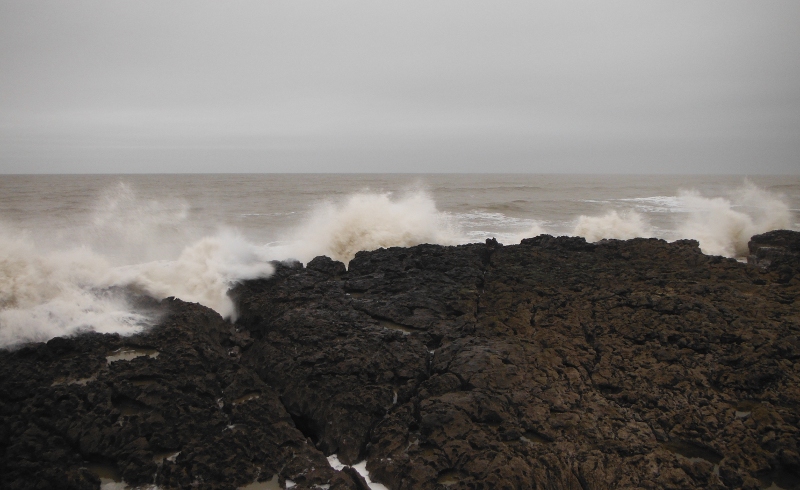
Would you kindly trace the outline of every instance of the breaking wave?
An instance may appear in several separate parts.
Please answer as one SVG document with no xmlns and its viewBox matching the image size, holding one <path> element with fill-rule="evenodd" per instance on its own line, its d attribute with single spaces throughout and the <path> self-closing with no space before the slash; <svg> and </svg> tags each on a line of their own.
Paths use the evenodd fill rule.
<svg viewBox="0 0 800 490">
<path fill-rule="evenodd" d="M 636 209 L 643 209 L 642 203 L 658 203 L 659 206 L 647 210 L 651 212 L 668 212 L 678 216 L 675 229 L 662 231 L 660 238 L 671 239 L 687 238 L 697 240 L 702 251 L 707 254 L 741 258 L 747 255 L 748 249 L 747 244 L 753 235 L 776 229 L 787 229 L 791 227 L 791 211 L 781 196 L 775 195 L 748 182 L 743 186 L 730 192 L 728 197 L 705 197 L 695 190 L 682 190 L 675 196 L 658 196 L 651 198 L 623 199 L 618 200 L 636 203 Z M 602 216 L 580 216 L 573 230 L 572 235 L 585 237 L 588 241 L 593 242 L 603 239 L 628 239 L 638 237 L 649 237 L 658 235 L 642 213 L 631 211 L 619 213 L 613 210 Z"/>
<path fill-rule="evenodd" d="M 132 288 L 159 299 L 171 296 L 210 307 L 225 317 L 235 319 L 235 308 L 226 291 L 237 281 L 270 276 L 273 271 L 272 260 L 297 259 L 305 262 L 318 255 L 326 255 L 346 263 L 360 250 L 425 243 L 454 244 L 460 241 L 446 214 L 438 211 L 433 200 L 423 192 L 411 193 L 393 200 L 390 194 L 363 193 L 352 195 L 341 203 L 329 203 L 316 207 L 307 220 L 277 245 L 254 244 L 235 230 L 220 228 L 214 234 L 205 236 L 188 221 L 188 205 L 180 201 L 141 201 L 129 186 L 120 184 L 102 195 L 88 224 L 54 240 L 41 231 L 35 239 L 18 230 L 5 229 L 0 238 L 0 348 L 24 342 L 39 341 L 89 330 L 104 333 L 134 334 L 156 319 L 135 311 L 123 294 L 110 294 L 111 288 Z M 38 244 L 59 243 L 63 249 L 49 249 Z"/>
<path fill-rule="evenodd" d="M 28 230 L 0 224 L 0 348 L 85 331 L 126 334 L 135 333 L 157 320 L 136 309 L 123 293 L 127 288 L 159 299 L 171 296 L 208 306 L 225 317 L 236 319 L 235 307 L 226 293 L 234 282 L 268 276 L 273 272 L 272 260 L 296 259 L 305 262 L 321 254 L 346 263 L 360 250 L 425 243 L 452 245 L 492 236 L 518 243 L 523 238 L 565 229 L 592 242 L 608 238 L 622 239 L 653 236 L 667 239 L 696 238 L 705 253 L 739 258 L 747 253 L 747 243 L 752 235 L 779 228 L 790 228 L 792 212 L 782 198 L 749 183 L 723 197 L 706 197 L 695 191 L 682 191 L 676 195 L 602 201 L 615 209 L 598 216 L 580 216 L 566 225 L 532 217 L 516 218 L 494 210 L 463 210 L 456 214 L 441 212 L 430 195 L 420 191 L 401 194 L 361 192 L 314 206 L 294 228 L 286 231 L 279 242 L 259 244 L 223 224 L 193 222 L 190 204 L 178 199 L 142 200 L 132 188 L 120 183 L 100 195 L 89 217 L 60 231 L 41 229 Z M 658 215 L 674 218 L 674 226 L 668 230 L 655 228 L 646 218 Z M 261 215 L 272 210 L 252 209 Z"/>
<path fill-rule="evenodd" d="M 33 234 L 3 226 L 0 242 L 0 347 L 88 331 L 105 333 L 134 334 L 155 320 L 146 313 L 136 311 L 120 288 L 132 288 L 159 299 L 172 296 L 211 307 L 226 317 L 235 317 L 234 305 L 226 293 L 232 282 L 269 275 L 273 270 L 267 248 L 249 242 L 235 232 L 221 229 L 214 235 L 193 239 L 201 233 L 188 222 L 188 204 L 181 201 L 142 201 L 129 186 L 118 184 L 101 195 L 89 220 L 63 233 L 37 229 Z"/>
<path fill-rule="evenodd" d="M 733 192 L 729 198 L 717 197 L 711 198 L 705 197 L 694 191 L 683 191 L 679 195 L 683 207 L 687 210 L 688 216 L 678 227 L 678 234 L 684 237 L 698 240 L 703 253 L 733 257 L 742 257 L 748 253 L 748 241 L 753 235 L 776 229 L 790 228 L 791 218 L 789 207 L 781 198 L 748 183 L 744 186 Z"/>
<path fill-rule="evenodd" d="M 214 236 L 206 237 L 186 247 L 175 260 L 163 260 L 119 268 L 113 271 L 113 284 L 118 285 L 127 285 L 136 287 L 157 298 L 175 296 L 187 301 L 200 303 L 213 309 L 224 317 L 235 319 L 236 314 L 234 305 L 226 293 L 232 284 L 238 281 L 270 276 L 274 270 L 269 261 L 272 257 L 268 248 L 250 243 L 239 234 L 231 231 L 223 231 Z"/>
<path fill-rule="evenodd" d="M 0 346 L 7 346 L 22 342 L 46 340 L 53 337 L 90 329 L 104 333 L 133 333 L 139 330 L 147 319 L 131 310 L 124 299 L 106 295 L 101 292 L 112 284 L 109 278 L 111 267 L 107 260 L 85 248 L 76 248 L 62 252 L 41 253 L 29 239 L 24 237 L 16 239 L 0 239 L 0 321 Z"/>
<path fill-rule="evenodd" d="M 585 216 L 580 216 L 573 231 L 574 235 L 583 237 L 590 242 L 594 242 L 603 239 L 629 239 L 639 237 L 651 237 L 651 229 L 641 214 L 633 211 L 624 212 L 620 214 L 615 209 L 602 216 L 593 217 Z"/>
<path fill-rule="evenodd" d="M 0 241 L 0 347 L 22 342 L 46 340 L 50 338 L 89 330 L 105 333 L 134 334 L 154 320 L 143 313 L 136 312 L 123 294 L 113 292 L 112 287 L 133 287 L 157 298 L 176 296 L 187 301 L 200 303 L 210 307 L 227 317 L 235 316 L 233 304 L 226 293 L 232 283 L 239 280 L 268 276 L 273 269 L 263 248 L 247 242 L 236 235 L 222 232 L 218 235 L 204 238 L 184 249 L 176 259 L 155 261 L 132 265 L 117 266 L 106 257 L 86 247 L 77 247 L 61 252 L 44 252 L 26 238 Z"/>
<path fill-rule="evenodd" d="M 316 207 L 306 222 L 287 236 L 284 245 L 276 248 L 275 253 L 283 257 L 290 257 L 305 262 L 319 255 L 325 255 L 348 264 L 358 251 L 398 246 L 405 247 L 425 243 L 448 245 L 460 243 L 463 239 L 448 214 L 437 210 L 434 200 L 424 192 L 413 192 L 393 200 L 390 193 L 356 193 L 340 203 L 329 202 Z"/>
</svg>

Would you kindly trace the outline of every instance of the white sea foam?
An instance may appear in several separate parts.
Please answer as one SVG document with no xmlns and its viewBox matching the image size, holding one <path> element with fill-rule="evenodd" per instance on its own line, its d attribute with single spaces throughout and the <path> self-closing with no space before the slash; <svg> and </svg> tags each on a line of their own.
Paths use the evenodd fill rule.
<svg viewBox="0 0 800 490">
<path fill-rule="evenodd" d="M 704 253 L 732 257 L 744 257 L 747 253 L 747 243 L 753 235 L 776 229 L 791 228 L 791 211 L 782 197 L 771 193 L 747 182 L 741 187 L 730 191 L 726 197 L 706 197 L 694 190 L 680 191 L 677 196 L 660 196 L 620 199 L 615 201 L 631 203 L 638 212 L 631 210 L 622 212 L 610 211 L 602 216 L 580 216 L 573 231 L 574 235 L 583 236 L 591 242 L 606 238 L 628 239 L 638 237 L 660 236 L 667 239 L 686 238 L 697 239 Z M 676 214 L 677 223 L 675 229 L 655 231 L 644 215 L 667 212 Z"/>
<path fill-rule="evenodd" d="M 41 341 L 86 330 L 108 333 L 132 334 L 141 330 L 151 319 L 132 310 L 123 297 L 107 293 L 109 287 L 133 285 L 157 298 L 172 296 L 211 307 L 227 318 L 235 316 L 233 304 L 226 293 L 232 283 L 241 280 L 267 276 L 273 271 L 264 247 L 257 247 L 234 233 L 221 233 L 189 245 L 175 260 L 162 260 L 126 266 L 115 266 L 105 257 L 85 247 L 75 247 L 62 252 L 43 252 L 33 243 L 23 238 L 14 240 L 0 239 L 0 347 L 27 341 Z"/>
<path fill-rule="evenodd" d="M 732 192 L 729 198 L 719 197 L 708 198 L 695 191 L 684 191 L 679 194 L 683 207 L 688 211 L 688 217 L 678 226 L 678 232 L 681 236 L 698 240 L 703 253 L 733 257 L 741 257 L 747 254 L 747 245 L 751 236 L 775 229 L 790 228 L 791 216 L 788 205 L 779 197 L 747 182 L 743 187 Z"/>
<path fill-rule="evenodd" d="M 488 238 L 495 238 L 503 244 L 517 244 L 524 238 L 536 236 L 545 232 L 543 222 L 536 220 L 509 216 L 499 212 L 489 212 L 476 210 L 454 215 L 463 236 L 462 242 L 481 242 Z"/>
<path fill-rule="evenodd" d="M 644 219 L 641 214 L 631 211 L 620 213 L 613 210 L 602 216 L 579 216 L 572 234 L 586 238 L 587 241 L 594 242 L 603 239 L 629 239 L 639 237 L 646 237 L 651 236 L 651 231 L 650 227 Z"/>
<path fill-rule="evenodd" d="M 370 489 L 375 490 L 389 490 L 386 486 L 380 483 L 374 482 L 370 479 L 369 472 L 366 468 L 366 459 L 352 466 L 365 480 Z M 334 469 L 340 471 L 346 466 L 339 461 L 337 453 L 327 457 L 330 466 Z"/>
</svg>

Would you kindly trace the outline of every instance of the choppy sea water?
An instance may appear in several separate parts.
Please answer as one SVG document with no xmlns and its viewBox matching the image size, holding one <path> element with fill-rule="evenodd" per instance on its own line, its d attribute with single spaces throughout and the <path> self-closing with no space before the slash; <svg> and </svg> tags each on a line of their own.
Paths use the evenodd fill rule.
<svg viewBox="0 0 800 490">
<path fill-rule="evenodd" d="M 175 296 L 204 304 L 231 318 L 236 314 L 225 292 L 236 281 L 270 275 L 270 260 L 298 259 L 305 262 L 320 254 L 347 262 L 358 250 L 426 243 L 454 244 L 481 241 L 493 236 L 506 245 L 542 233 L 585 236 L 589 242 L 607 238 L 659 237 L 670 241 L 682 238 L 698 239 L 704 252 L 742 258 L 751 235 L 778 228 L 800 229 L 800 176 L 621 176 L 440 174 L 436 175 L 220 174 L 212 175 L 140 175 L 0 176 L 0 347 L 88 330 L 124 333 L 136 332 L 153 320 L 130 308 L 124 297 L 109 293 L 111 286 L 132 286 L 157 297 Z"/>
</svg>

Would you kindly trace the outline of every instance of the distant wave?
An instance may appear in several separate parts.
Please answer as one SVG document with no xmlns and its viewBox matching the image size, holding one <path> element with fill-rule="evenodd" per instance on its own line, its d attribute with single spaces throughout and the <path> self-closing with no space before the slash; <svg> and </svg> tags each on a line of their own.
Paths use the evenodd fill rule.
<svg viewBox="0 0 800 490">
<path fill-rule="evenodd" d="M 651 196 L 653 197 L 631 198 L 625 198 L 616 200 L 622 202 L 629 202 L 633 204 L 637 211 L 652 213 L 659 213 L 664 212 L 668 213 L 685 211 L 682 199 L 678 196 Z"/>
<path fill-rule="evenodd" d="M 538 186 L 519 184 L 521 185 L 490 185 L 478 187 L 453 187 L 449 186 L 445 187 L 435 187 L 433 191 L 460 192 L 485 192 L 508 191 L 510 190 L 515 191 L 521 190 L 530 191 L 536 191 L 542 189 L 542 186 Z"/>
<path fill-rule="evenodd" d="M 274 212 L 272 213 L 242 213 L 241 216 L 249 217 L 252 216 L 286 216 L 291 215 L 296 213 L 294 212 Z"/>
</svg>

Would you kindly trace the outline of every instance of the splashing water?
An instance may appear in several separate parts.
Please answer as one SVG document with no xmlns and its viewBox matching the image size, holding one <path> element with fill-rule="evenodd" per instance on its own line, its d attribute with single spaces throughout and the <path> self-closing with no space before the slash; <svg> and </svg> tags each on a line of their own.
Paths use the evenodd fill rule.
<svg viewBox="0 0 800 490">
<path fill-rule="evenodd" d="M 221 233 L 189 245 L 175 260 L 163 260 L 127 266 L 114 266 L 104 257 L 84 247 L 59 252 L 41 253 L 34 244 L 22 240 L 0 241 L 0 347 L 22 342 L 46 340 L 55 336 L 71 334 L 86 330 L 108 333 L 133 334 L 153 320 L 134 311 L 122 295 L 108 294 L 112 286 L 134 286 L 156 298 L 176 296 L 186 301 L 201 303 L 230 318 L 235 317 L 234 305 L 226 293 L 231 284 L 237 281 L 268 276 L 274 271 L 264 247 L 255 246 L 234 233 Z"/>
<path fill-rule="evenodd" d="M 131 311 L 124 299 L 104 294 L 100 291 L 112 285 L 109 279 L 110 265 L 105 259 L 85 248 L 77 248 L 61 252 L 40 253 L 34 244 L 23 238 L 13 240 L 0 239 L 0 321 L 0 347 L 22 342 L 47 340 L 55 336 L 71 334 L 83 330 L 93 330 L 104 333 L 134 333 L 140 330 L 146 319 L 140 314 Z"/>
<path fill-rule="evenodd" d="M 236 311 L 227 291 L 234 282 L 270 276 L 274 270 L 269 261 L 291 258 L 307 261 L 322 254 L 347 262 L 359 251 L 394 246 L 409 246 L 421 243 L 456 244 L 460 238 L 451 226 L 447 215 L 438 211 L 432 199 L 424 193 L 411 193 L 392 201 L 390 194 L 358 193 L 338 204 L 330 203 L 317 207 L 306 222 L 291 233 L 282 246 L 255 245 L 235 230 L 223 229 L 210 236 L 192 237 L 201 235 L 186 222 L 188 206 L 183 202 L 140 201 L 128 186 L 120 184 L 100 197 L 95 214 L 87 227 L 74 231 L 73 244 L 64 250 L 44 250 L 30 239 L 0 240 L 0 347 L 30 341 L 39 341 L 89 330 L 105 333 L 133 334 L 153 320 L 133 310 L 122 295 L 108 295 L 108 288 L 132 286 L 158 299 L 171 296 L 210 307 L 225 317 L 235 320 Z M 21 235 L 10 231 L 2 236 Z"/>
<path fill-rule="evenodd" d="M 327 203 L 315 209 L 306 223 L 302 225 L 288 237 L 288 245 L 275 251 L 279 254 L 306 262 L 316 256 L 323 254 L 346 263 L 359 251 L 398 246 L 405 247 L 425 243 L 452 245 L 462 242 L 461 236 L 451 223 L 447 215 L 437 210 L 433 198 L 422 192 L 413 192 L 392 201 L 390 193 L 360 193 L 349 196 L 343 203 Z"/>
<path fill-rule="evenodd" d="M 545 227 L 540 223 L 534 223 L 531 227 L 524 231 L 516 234 L 512 234 L 510 241 L 512 243 L 520 243 L 522 239 L 526 238 L 535 237 L 539 235 L 547 233 Z"/>
<path fill-rule="evenodd" d="M 639 237 L 647 237 L 651 236 L 650 226 L 647 224 L 642 215 L 633 211 L 625 212 L 621 214 L 614 210 L 602 216 L 593 217 L 585 216 L 580 216 L 573 231 L 573 235 L 582 236 L 589 242 L 595 242 L 602 239 L 629 239 Z"/>
<path fill-rule="evenodd" d="M 165 200 L 148 200 L 139 198 L 136 192 L 127 184 L 120 182 L 101 193 L 94 206 L 94 211 L 87 226 L 78 229 L 74 240 L 109 258 L 115 263 L 133 264 L 173 257 L 181 252 L 186 244 L 201 238 L 201 233 L 188 224 L 190 206 L 185 200 L 169 198 Z"/>
<path fill-rule="evenodd" d="M 684 191 L 679 194 L 682 204 L 688 211 L 688 217 L 678 228 L 678 232 L 681 236 L 698 240 L 702 251 L 707 254 L 735 257 L 743 257 L 748 253 L 747 243 L 753 235 L 776 229 L 790 228 L 790 213 L 787 204 L 777 197 L 747 182 L 744 187 L 735 191 L 729 199 L 720 197 L 710 198 L 704 197 L 695 191 Z"/>
<path fill-rule="evenodd" d="M 233 282 L 267 276 L 273 272 L 265 247 L 255 246 L 233 231 L 225 231 L 193 241 L 191 237 L 199 234 L 186 223 L 188 204 L 180 201 L 142 201 L 127 185 L 119 184 L 104 193 L 96 203 L 94 213 L 85 225 L 49 237 L 40 230 L 35 239 L 27 233 L 5 227 L 0 229 L 0 347 L 89 331 L 104 333 L 134 334 L 156 319 L 134 310 L 121 292 L 113 292 L 111 288 L 133 286 L 158 299 L 171 296 L 207 305 L 226 317 L 235 317 L 234 305 L 226 293 Z"/>
<path fill-rule="evenodd" d="M 175 296 L 187 301 L 200 303 L 213 309 L 224 317 L 235 320 L 235 308 L 226 292 L 232 284 L 238 281 L 270 276 L 274 269 L 268 261 L 272 258 L 267 248 L 254 245 L 235 232 L 227 231 L 211 237 L 206 237 L 185 248 L 175 261 L 160 261 L 141 264 L 115 270 L 114 284 L 124 284 L 137 286 L 156 298 Z"/>
<path fill-rule="evenodd" d="M 206 222 L 193 224 L 190 205 L 182 199 L 142 200 L 131 187 L 118 183 L 100 194 L 89 217 L 61 227 L 47 226 L 29 230 L 0 224 L 0 348 L 91 330 L 105 333 L 134 334 L 155 320 L 132 308 L 119 288 L 132 287 L 159 299 L 170 296 L 205 305 L 234 320 L 237 313 L 226 291 L 237 281 L 269 276 L 274 270 L 269 261 L 293 258 L 306 262 L 321 254 L 346 263 L 360 250 L 428 243 L 450 245 L 468 242 L 477 235 L 508 237 L 513 241 L 565 229 L 565 222 L 544 221 L 530 215 L 523 218 L 508 217 L 501 213 L 473 212 L 441 212 L 430 195 L 419 191 L 396 195 L 385 192 L 360 192 L 315 207 L 278 241 L 261 246 L 235 230 Z M 738 257 L 747 253 L 747 243 L 752 235 L 778 228 L 791 228 L 792 211 L 782 198 L 749 184 L 722 197 L 706 197 L 695 191 L 682 191 L 678 195 L 619 199 L 609 205 L 622 206 L 653 201 L 668 204 L 675 225 L 669 230 L 652 228 L 645 216 L 655 216 L 644 209 L 610 212 L 596 216 L 583 215 L 572 221 L 572 234 L 594 241 L 606 238 L 626 239 L 643 236 L 698 239 L 703 252 Z M 515 235 L 510 226 L 516 223 L 531 227 Z M 491 229 L 496 220 L 503 233 Z M 247 212 L 261 209 L 245 206 Z"/>
</svg>

